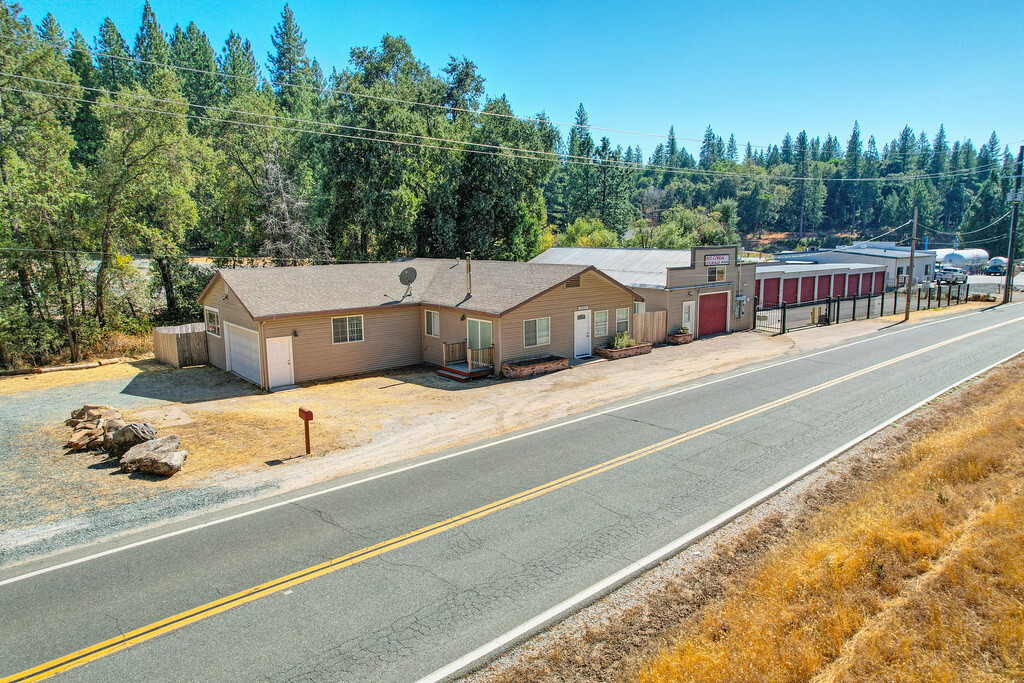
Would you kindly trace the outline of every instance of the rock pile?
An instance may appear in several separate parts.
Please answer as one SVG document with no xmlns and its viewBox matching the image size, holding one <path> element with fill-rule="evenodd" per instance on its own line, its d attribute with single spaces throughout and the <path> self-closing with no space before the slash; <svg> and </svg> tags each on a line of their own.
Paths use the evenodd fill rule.
<svg viewBox="0 0 1024 683">
<path fill-rule="evenodd" d="M 78 451 L 91 450 L 104 450 L 112 458 L 118 458 L 121 469 L 125 472 L 139 471 L 168 476 L 180 471 L 188 453 L 180 448 L 180 436 L 170 435 L 158 438 L 155 427 L 148 423 L 125 423 L 119 412 L 109 406 L 88 404 L 73 412 L 70 418 L 64 422 L 75 430 L 65 445 L 70 449 Z"/>
</svg>

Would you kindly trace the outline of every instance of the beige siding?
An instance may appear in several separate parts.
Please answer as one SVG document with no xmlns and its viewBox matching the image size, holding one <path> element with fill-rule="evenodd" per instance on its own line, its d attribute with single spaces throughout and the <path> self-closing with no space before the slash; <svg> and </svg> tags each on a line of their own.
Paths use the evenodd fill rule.
<svg viewBox="0 0 1024 683">
<path fill-rule="evenodd" d="M 600 275 L 592 272 L 582 274 L 580 287 L 559 287 L 511 312 L 501 319 L 500 336 L 496 327 L 496 339 L 500 339 L 500 362 L 545 355 L 552 355 L 571 358 L 573 354 L 574 331 L 573 324 L 575 311 L 584 306 L 592 311 L 609 310 L 609 327 L 613 330 L 616 308 L 628 308 L 632 317 L 633 295 Z M 543 346 L 524 347 L 524 320 L 550 316 L 551 343 Z M 593 343 L 604 341 L 591 338 Z M 590 320 L 593 326 L 593 312 Z"/>
<path fill-rule="evenodd" d="M 334 344 L 331 318 L 340 316 L 321 316 L 297 317 L 268 321 L 263 324 L 263 339 L 292 335 L 294 372 L 296 383 L 409 365 L 422 362 L 423 310 L 419 306 L 382 311 L 363 311 L 363 341 Z"/>
<path fill-rule="evenodd" d="M 442 343 L 451 343 L 463 341 L 467 339 L 466 321 L 460 319 L 464 313 L 459 311 L 423 306 L 420 314 L 421 318 L 422 358 L 424 362 L 439 366 L 442 365 Z M 430 337 L 425 334 L 425 310 L 436 310 L 439 314 L 439 321 L 440 337 Z"/>
<path fill-rule="evenodd" d="M 224 341 L 224 325 L 228 323 L 256 331 L 258 331 L 258 324 L 254 322 L 235 295 L 218 275 L 217 280 L 202 300 L 203 305 L 218 310 L 221 318 L 221 334 L 219 338 L 207 333 L 207 342 L 208 360 L 211 365 L 226 370 L 226 355 Z"/>
</svg>

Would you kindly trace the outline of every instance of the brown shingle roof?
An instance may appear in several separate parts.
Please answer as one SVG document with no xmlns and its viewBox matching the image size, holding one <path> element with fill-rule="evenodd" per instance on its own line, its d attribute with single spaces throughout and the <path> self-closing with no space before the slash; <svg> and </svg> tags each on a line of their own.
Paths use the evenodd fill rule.
<svg viewBox="0 0 1024 683">
<path fill-rule="evenodd" d="M 493 261 L 472 261 L 472 297 L 466 298 L 466 261 L 451 259 L 411 259 L 385 263 L 374 263 L 266 268 L 225 269 L 217 271 L 255 320 L 357 309 L 425 304 L 499 315 L 516 307 L 592 267 L 583 265 L 559 265 Z M 408 267 L 414 267 L 418 273 L 409 297 L 405 297 L 406 287 L 399 282 L 399 272 Z"/>
</svg>

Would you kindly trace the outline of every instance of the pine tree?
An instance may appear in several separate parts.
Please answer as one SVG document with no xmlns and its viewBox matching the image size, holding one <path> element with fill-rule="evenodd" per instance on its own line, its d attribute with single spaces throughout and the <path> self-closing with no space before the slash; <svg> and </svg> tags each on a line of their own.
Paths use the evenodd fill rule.
<svg viewBox="0 0 1024 683">
<path fill-rule="evenodd" d="M 708 170 L 719 160 L 718 149 L 718 141 L 710 125 L 709 125 L 706 130 L 702 143 L 698 165 L 702 169 Z"/>
<path fill-rule="evenodd" d="M 67 55 L 69 45 L 62 29 L 56 20 L 52 13 L 48 13 L 41 23 L 37 26 L 37 31 L 40 39 L 53 47 L 59 56 L 64 57 Z"/>
<path fill-rule="evenodd" d="M 933 174 L 940 174 L 946 172 L 948 164 L 949 154 L 949 149 L 944 128 L 940 123 L 940 128 L 934 139 L 932 146 L 932 153 L 928 169 L 928 173 Z"/>
<path fill-rule="evenodd" d="M 221 80 L 217 74 L 217 64 L 214 51 L 205 33 L 200 30 L 192 21 L 184 31 L 176 25 L 170 43 L 169 64 L 184 68 L 178 72 L 181 83 L 181 91 L 187 101 L 193 104 L 190 112 L 195 116 L 207 117 L 206 107 L 218 104 L 220 100 Z M 196 128 L 190 123 L 190 128 Z"/>
<path fill-rule="evenodd" d="M 754 154 L 753 156 L 752 145 L 748 140 L 745 150 L 743 162 L 745 164 L 752 161 Z"/>
<path fill-rule="evenodd" d="M 726 158 L 733 163 L 738 163 L 739 159 L 737 142 L 734 134 L 731 134 L 726 149 Z"/>
<path fill-rule="evenodd" d="M 310 108 L 312 100 L 311 88 L 313 84 L 313 76 L 310 61 L 306 54 L 306 42 L 290 8 L 287 3 L 282 10 L 281 20 L 274 30 L 272 41 L 275 51 L 268 54 L 268 70 L 279 105 L 283 111 L 297 118 L 303 118 Z"/>
<path fill-rule="evenodd" d="M 592 217 L 595 204 L 596 181 L 593 163 L 595 145 L 590 133 L 588 116 L 582 102 L 577 109 L 575 124 L 570 131 L 568 143 L 568 151 L 571 161 L 568 167 L 568 174 L 566 187 L 567 223 L 573 223 L 579 218 Z"/>
<path fill-rule="evenodd" d="M 259 66 L 249 40 L 243 40 L 237 33 L 230 32 L 218 62 L 218 71 L 227 77 L 222 79 L 225 101 L 229 101 L 241 94 L 255 94 L 259 87 Z"/>
<path fill-rule="evenodd" d="M 135 82 L 135 75 L 128 46 L 113 22 L 110 18 L 106 18 L 100 28 L 95 47 L 98 72 L 98 83 L 99 87 L 112 92 L 118 92 L 128 87 Z"/>
<path fill-rule="evenodd" d="M 76 147 L 71 151 L 71 163 L 89 166 L 94 162 L 96 153 L 102 141 L 102 132 L 92 104 L 99 94 L 89 88 L 99 87 L 99 73 L 94 65 L 88 46 L 80 32 L 76 30 L 72 35 L 71 49 L 66 62 L 78 78 L 83 90 L 82 99 L 89 101 L 80 103 L 71 126 Z"/>
<path fill-rule="evenodd" d="M 790 134 L 787 132 L 783 140 L 781 148 L 781 154 L 782 162 L 788 164 L 793 164 L 793 140 Z"/>
<path fill-rule="evenodd" d="M 154 83 L 154 75 L 169 63 L 169 44 L 158 22 L 149 0 L 145 1 L 140 29 L 135 40 L 134 57 L 138 60 L 135 64 L 137 81 L 149 89 Z"/>
</svg>

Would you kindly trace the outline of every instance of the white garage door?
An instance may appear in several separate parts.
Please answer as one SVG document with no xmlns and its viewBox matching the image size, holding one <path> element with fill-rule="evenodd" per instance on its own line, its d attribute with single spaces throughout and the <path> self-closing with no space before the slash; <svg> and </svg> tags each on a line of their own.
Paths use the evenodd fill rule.
<svg viewBox="0 0 1024 683">
<path fill-rule="evenodd" d="M 228 369 L 251 381 L 256 384 L 261 384 L 260 360 L 259 353 L 258 334 L 254 331 L 249 330 L 227 323 L 225 327 L 226 333 L 227 361 Z"/>
</svg>

